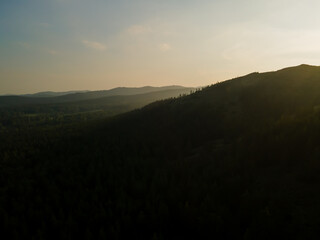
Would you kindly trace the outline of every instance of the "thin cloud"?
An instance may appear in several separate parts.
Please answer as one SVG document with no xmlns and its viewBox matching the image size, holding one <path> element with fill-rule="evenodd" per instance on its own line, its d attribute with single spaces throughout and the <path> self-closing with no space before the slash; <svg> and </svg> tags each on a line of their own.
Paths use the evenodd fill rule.
<svg viewBox="0 0 320 240">
<path fill-rule="evenodd" d="M 170 44 L 166 43 L 160 43 L 162 44 L 158 44 L 160 45 L 158 46 L 161 51 L 166 52 L 172 49 L 172 46 Z"/>
<path fill-rule="evenodd" d="M 18 45 L 23 48 L 28 49 L 32 48 L 30 47 L 32 46 L 28 43 L 24 42 L 18 42 Z"/>
<path fill-rule="evenodd" d="M 103 44 L 98 42 L 92 41 L 83 40 L 82 42 L 87 48 L 96 49 L 94 50 L 104 51 L 106 50 L 106 46 Z"/>
<path fill-rule="evenodd" d="M 50 55 L 54 56 L 59 55 L 59 52 L 58 52 L 54 50 L 49 50 L 47 51 Z"/>
<path fill-rule="evenodd" d="M 72 2 L 72 0 L 55 0 L 59 3 L 67 3 Z"/>
<path fill-rule="evenodd" d="M 50 27 L 50 24 L 45 22 L 41 22 L 39 23 L 38 23 L 35 25 L 46 28 Z"/>
<path fill-rule="evenodd" d="M 127 30 L 128 33 L 133 35 L 137 35 L 146 33 L 151 32 L 150 28 L 147 27 L 142 25 L 134 25 L 130 27 Z"/>
</svg>

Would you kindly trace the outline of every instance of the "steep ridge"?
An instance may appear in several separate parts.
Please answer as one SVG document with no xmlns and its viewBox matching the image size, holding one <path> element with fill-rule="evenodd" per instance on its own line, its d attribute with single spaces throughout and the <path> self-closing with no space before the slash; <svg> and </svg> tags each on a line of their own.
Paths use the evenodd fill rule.
<svg viewBox="0 0 320 240">
<path fill-rule="evenodd" d="M 178 135 L 183 139 L 190 138 L 195 138 L 199 135 L 205 135 L 209 137 L 215 135 L 226 136 L 232 132 L 231 129 L 239 133 L 240 130 L 248 129 L 271 121 L 275 121 L 286 116 L 293 116 L 308 111 L 312 112 L 319 108 L 320 104 L 320 67 L 302 65 L 296 67 L 288 68 L 274 72 L 262 73 L 254 73 L 238 78 L 230 80 L 207 87 L 200 91 L 185 97 L 155 102 L 139 110 L 118 117 L 114 122 L 120 125 L 129 122 L 130 129 L 134 122 L 137 123 L 136 127 L 140 126 L 142 132 L 147 128 L 147 132 L 152 131 L 156 132 L 169 131 Z"/>
</svg>

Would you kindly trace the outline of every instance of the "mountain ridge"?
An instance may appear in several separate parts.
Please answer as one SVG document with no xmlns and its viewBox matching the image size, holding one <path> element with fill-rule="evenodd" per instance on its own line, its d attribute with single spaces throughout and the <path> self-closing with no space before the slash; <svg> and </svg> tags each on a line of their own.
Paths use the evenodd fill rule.
<svg viewBox="0 0 320 240">
<path fill-rule="evenodd" d="M 95 119 L 91 121 L 73 121 L 65 125 L 49 128 L 43 120 L 33 128 L 29 128 L 29 118 L 25 118 L 26 125 L 13 124 L 13 131 L 2 131 L 0 149 L 1 177 L 0 192 L 4 194 L 0 199 L 0 211 L 7 216 L 2 222 L 8 232 L 13 232 L 21 239 L 25 236 L 42 236 L 49 239 L 78 238 L 85 235 L 90 239 L 209 239 L 318 239 L 320 235 L 320 194 L 318 190 L 320 185 L 320 110 L 320 67 L 297 66 L 280 71 L 261 73 L 253 73 L 206 87 L 191 94 L 157 101 L 138 109 L 111 117 Z M 12 118 L 13 123 L 19 122 L 19 118 Z"/>
<path fill-rule="evenodd" d="M 44 93 L 48 93 L 59 94 L 57 95 L 48 97 L 46 94 L 41 93 L 32 94 L 28 95 L 0 96 L 0 106 L 13 106 L 31 104 L 40 104 L 72 102 L 93 99 L 97 99 L 105 97 L 114 96 L 120 96 L 135 95 L 156 92 L 170 90 L 180 90 L 182 91 L 195 89 L 176 85 L 171 86 L 157 87 L 151 87 L 149 86 L 133 88 L 123 87 L 114 88 L 109 90 L 89 91 L 81 92 L 61 92 L 63 93 L 46 92 Z"/>
</svg>

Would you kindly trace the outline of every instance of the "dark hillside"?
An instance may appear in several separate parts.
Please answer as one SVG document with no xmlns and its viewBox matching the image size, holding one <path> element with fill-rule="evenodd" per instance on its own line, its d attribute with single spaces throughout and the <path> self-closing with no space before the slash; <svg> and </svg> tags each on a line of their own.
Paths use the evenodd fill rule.
<svg viewBox="0 0 320 240">
<path fill-rule="evenodd" d="M 120 124 L 122 129 L 126 122 L 130 122 L 130 128 L 133 123 L 137 123 L 136 127 L 140 126 L 143 133 L 148 126 L 153 133 L 167 131 L 171 134 L 175 133 L 184 140 L 189 138 L 192 139 L 198 138 L 202 139 L 205 135 L 211 139 L 236 134 L 243 134 L 238 131 L 247 131 L 255 127 L 260 127 L 268 123 L 272 123 L 286 117 L 293 117 L 307 113 L 312 114 L 318 111 L 320 104 L 320 68 L 306 65 L 302 65 L 297 67 L 285 69 L 276 72 L 264 73 L 253 73 L 246 76 L 216 84 L 188 96 L 181 98 L 162 101 L 151 104 L 142 109 L 127 114 L 116 119 L 114 124 Z"/>
<path fill-rule="evenodd" d="M 274 72 L 252 74 L 213 85 L 187 96 L 158 101 L 137 110 L 108 119 L 65 126 L 44 131 L 40 128 L 30 132 L 18 131 L 18 136 L 8 134 L 0 139 L 8 143 L 0 147 L 1 158 L 0 211 L 4 233 L 19 238 L 72 239 L 76 238 L 95 239 L 307 239 L 319 239 L 320 209 L 319 177 L 320 163 L 320 67 L 303 65 Z"/>
</svg>

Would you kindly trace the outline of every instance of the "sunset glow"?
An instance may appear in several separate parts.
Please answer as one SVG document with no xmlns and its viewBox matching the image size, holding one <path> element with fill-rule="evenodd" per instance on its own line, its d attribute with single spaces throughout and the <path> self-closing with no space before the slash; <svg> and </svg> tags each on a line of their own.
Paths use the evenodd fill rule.
<svg viewBox="0 0 320 240">
<path fill-rule="evenodd" d="M 88 0 L 18 0 L 0 2 L 0 94 L 16 94 L 42 91 L 89 90 L 107 89 L 120 86 L 163 86 L 167 85 L 202 86 L 225 80 L 255 71 L 267 71 L 293 65 L 308 64 L 319 65 L 320 55 L 320 16 L 318 12 L 320 2 L 312 0 L 302 1 L 290 0 L 223 0 L 212 1 L 206 0 L 192 1 L 120 0 L 116 1 Z"/>
</svg>

